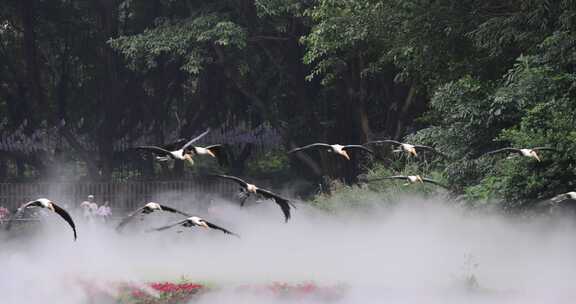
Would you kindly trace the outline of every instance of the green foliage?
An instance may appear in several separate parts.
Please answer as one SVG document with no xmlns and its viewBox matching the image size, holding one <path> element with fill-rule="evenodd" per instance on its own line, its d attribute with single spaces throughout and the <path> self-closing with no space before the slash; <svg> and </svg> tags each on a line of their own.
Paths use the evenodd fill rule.
<svg viewBox="0 0 576 304">
<path fill-rule="evenodd" d="M 201 127 L 269 124 L 281 132 L 287 146 L 318 141 L 357 143 L 378 136 L 433 146 L 448 155 L 448 159 L 430 156 L 393 158 L 387 169 L 377 165 L 366 173 L 373 178 L 399 174 L 421 174 L 447 183 L 456 194 L 492 203 L 502 199 L 506 207 L 524 206 L 575 187 L 576 114 L 576 0 L 483 1 L 469 0 L 267 0 L 245 1 L 214 0 L 208 1 L 121 1 L 103 8 L 89 1 L 5 2 L 0 13 L 0 113 L 5 134 L 29 120 L 22 133 L 29 134 L 35 129 L 65 124 L 81 141 L 66 153 L 69 159 L 87 166 L 77 171 L 105 178 L 138 178 L 142 170 L 113 168 L 115 147 L 127 149 L 140 138 L 153 136 L 159 143 L 169 135 L 188 136 Z M 321 195 L 314 202 L 329 209 L 332 205 L 359 206 L 372 195 L 430 194 L 438 191 L 434 185 L 405 185 L 400 181 L 385 180 L 360 187 L 335 186 L 334 199 Z M 3 162 L 6 174 L 17 170 L 21 176 L 40 175 L 53 155 L 48 151 L 46 156 L 18 158 L 21 154 L 2 153 L 11 159 Z M 260 175 L 288 173 L 288 161 L 283 153 L 269 152 L 249 162 L 244 173 Z M 506 146 L 523 147 L 550 146 L 562 152 L 542 152 L 543 162 L 503 154 L 483 156 L 486 152 Z M 211 160 L 197 162 L 196 172 L 223 170 Z M 350 168 L 345 179 L 352 181 L 362 168 Z M 58 146 L 69 139 L 58 138 Z"/>
<path fill-rule="evenodd" d="M 285 174 L 289 169 L 289 160 L 287 154 L 283 151 L 266 151 L 257 157 L 250 160 L 247 165 L 248 166 L 247 171 L 249 175 L 258 176 L 268 175 L 275 174 Z"/>
<path fill-rule="evenodd" d="M 333 188 L 331 194 L 317 194 L 310 202 L 311 205 L 322 210 L 333 213 L 346 212 L 356 212 L 360 213 L 364 212 L 368 212 L 378 207 L 386 207 L 383 205 L 392 203 L 390 200 L 388 195 L 384 196 L 378 196 L 377 193 L 373 192 L 368 189 L 356 186 L 350 186 L 342 184 L 338 182 L 334 182 Z"/>
<path fill-rule="evenodd" d="M 355 59 L 363 63 L 361 75 L 364 76 L 393 73 L 396 82 L 415 83 L 425 87 L 433 87 L 443 80 L 452 79 L 476 64 L 474 59 L 477 54 L 472 42 L 466 35 L 476 22 L 468 14 L 474 7 L 467 2 L 441 1 L 425 2 L 412 0 L 364 1 L 345 1 L 323 0 L 305 12 L 315 22 L 310 33 L 300 40 L 308 48 L 303 61 L 314 66 L 309 79 L 321 76 L 326 85 L 344 72 L 350 69 L 350 64 L 356 64 Z"/>
<path fill-rule="evenodd" d="M 439 88 L 431 102 L 432 112 L 429 117 L 440 119 L 434 121 L 435 126 L 422 130 L 411 138 L 416 140 L 426 138 L 441 149 L 449 150 L 455 161 L 446 168 L 449 182 L 464 192 L 469 199 L 490 200 L 494 198 L 503 198 L 505 202 L 504 207 L 518 207 L 568 190 L 574 186 L 574 158 L 567 152 L 575 148 L 574 135 L 576 131 L 574 90 L 575 76 L 543 63 L 540 56 L 521 56 L 516 63 L 497 85 L 495 89 L 483 89 L 481 81 L 467 78 L 451 83 Z M 543 159 L 542 163 L 522 157 L 505 157 L 501 155 L 477 158 L 482 153 L 502 146 L 523 147 L 540 147 L 544 146 L 558 149 L 561 153 L 545 152 L 540 153 Z"/>
<path fill-rule="evenodd" d="M 199 74 L 205 65 L 216 60 L 211 54 L 212 47 L 226 47 L 240 49 L 246 48 L 246 34 L 243 28 L 229 21 L 223 21 L 221 17 L 211 14 L 178 21 L 172 21 L 164 20 L 154 28 L 146 30 L 140 34 L 129 36 L 123 36 L 109 41 L 110 46 L 121 52 L 128 61 L 131 68 L 137 70 L 155 69 L 158 65 L 158 60 L 165 60 L 182 62 L 181 69 L 193 75 Z"/>
<path fill-rule="evenodd" d="M 396 171 L 380 164 L 377 165 L 367 172 L 365 178 L 369 180 L 375 180 L 368 183 L 361 182 L 359 186 L 349 186 L 336 182 L 332 186 L 332 190 L 330 194 L 318 194 L 311 202 L 311 204 L 321 209 L 333 212 L 368 212 L 376 208 L 386 208 L 392 206 L 404 196 L 414 196 L 427 197 L 447 191 L 439 187 L 428 183 L 420 184 L 406 184 L 406 181 L 400 180 L 376 180 L 380 178 L 396 175 L 410 175 L 419 174 L 423 177 L 430 178 L 443 184 L 444 180 L 442 172 L 423 170 L 414 162 L 407 165 L 400 171 Z"/>
</svg>

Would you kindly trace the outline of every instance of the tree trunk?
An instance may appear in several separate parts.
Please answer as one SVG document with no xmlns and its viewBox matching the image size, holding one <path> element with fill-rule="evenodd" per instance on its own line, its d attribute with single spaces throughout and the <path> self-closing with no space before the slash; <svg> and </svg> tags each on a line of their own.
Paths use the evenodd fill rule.
<svg viewBox="0 0 576 304">
<path fill-rule="evenodd" d="M 107 180 L 111 178 L 113 167 L 113 145 L 116 139 L 120 137 L 116 132 L 122 117 L 122 102 L 119 98 L 120 84 L 120 78 L 118 74 L 118 59 L 116 53 L 107 45 L 107 40 L 117 36 L 118 26 L 118 4 L 116 0 L 97 0 L 96 4 L 97 12 L 97 22 L 101 36 L 100 46 L 98 48 L 97 53 L 103 64 L 99 84 L 99 102 L 101 110 L 102 119 L 97 133 L 98 137 L 98 147 L 101 179 Z"/>
<path fill-rule="evenodd" d="M 396 131 L 394 137 L 396 139 L 400 139 L 404 131 L 404 126 L 407 114 L 414 102 L 416 95 L 416 88 L 414 84 L 412 84 L 409 89 L 408 92 L 407 96 L 400 112 L 398 116 Z"/>
<path fill-rule="evenodd" d="M 33 126 L 42 119 L 41 115 L 47 115 L 48 108 L 45 102 L 42 88 L 40 80 L 40 71 L 38 65 L 38 60 L 36 43 L 35 24 L 35 8 L 34 4 L 35 0 L 20 0 L 20 10 L 22 22 L 23 36 L 23 46 L 26 86 L 28 90 L 27 98 L 28 108 L 30 110 L 35 109 L 27 114 L 30 119 L 34 122 L 28 125 Z"/>
</svg>

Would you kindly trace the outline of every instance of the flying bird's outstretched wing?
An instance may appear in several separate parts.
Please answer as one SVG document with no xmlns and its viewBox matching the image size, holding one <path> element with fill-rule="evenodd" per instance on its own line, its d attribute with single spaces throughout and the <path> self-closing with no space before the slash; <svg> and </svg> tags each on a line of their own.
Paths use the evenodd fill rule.
<svg viewBox="0 0 576 304">
<path fill-rule="evenodd" d="M 533 147 L 535 148 L 531 148 L 531 150 L 546 151 L 560 152 L 560 151 L 554 148 L 548 147 Z"/>
<path fill-rule="evenodd" d="M 212 229 L 219 230 L 226 234 L 235 235 L 233 236 L 240 237 L 239 235 L 226 229 L 225 229 L 214 224 L 205 220 L 204 221 L 208 227 L 210 227 Z"/>
<path fill-rule="evenodd" d="M 371 154 L 374 154 L 374 152 L 370 149 L 362 145 L 345 145 L 342 149 L 346 151 L 347 150 L 362 150 Z"/>
<path fill-rule="evenodd" d="M 174 142 L 166 144 L 159 146 L 161 148 L 170 151 L 176 151 L 180 149 L 187 141 L 186 139 L 180 138 Z"/>
<path fill-rule="evenodd" d="M 191 145 L 195 142 L 199 140 L 210 132 L 210 130 L 209 128 L 201 134 L 187 142 L 183 147 L 182 145 L 182 149 L 185 150 Z"/>
<path fill-rule="evenodd" d="M 280 207 L 283 213 L 285 218 L 285 222 L 287 222 L 291 217 L 291 215 L 290 211 L 291 207 L 295 206 L 291 204 L 289 200 L 282 197 L 270 191 L 264 189 L 258 188 L 257 193 L 268 199 L 274 199 L 275 201 Z"/>
<path fill-rule="evenodd" d="M 174 158 L 174 157 L 171 153 L 171 152 L 160 147 L 154 146 L 137 146 L 136 149 L 148 151 L 158 154 L 163 155 L 170 156 L 168 157 Z"/>
<path fill-rule="evenodd" d="M 210 176 L 213 176 L 225 179 L 231 180 L 237 183 L 244 188 L 248 187 L 247 186 L 247 182 L 237 177 L 233 176 L 226 175 L 215 174 Z"/>
<path fill-rule="evenodd" d="M 365 179 L 364 181 L 368 182 L 384 180 L 391 179 L 408 179 L 408 177 L 406 176 L 401 175 L 398 175 L 394 176 L 382 177 L 371 179 Z"/>
<path fill-rule="evenodd" d="M 386 144 L 390 143 L 392 144 L 401 145 L 402 143 L 398 141 L 394 140 L 377 140 L 375 141 L 370 141 L 366 143 L 365 144 L 365 145 L 376 144 Z"/>
<path fill-rule="evenodd" d="M 160 227 L 158 228 L 154 228 L 150 230 L 153 231 L 161 231 L 169 229 L 173 227 L 179 226 L 184 224 L 188 222 L 189 221 L 187 218 L 176 223 L 165 226 Z"/>
<path fill-rule="evenodd" d="M 139 214 L 145 209 L 145 206 L 137 209 L 131 213 L 121 220 L 121 222 L 117 225 L 116 230 L 118 231 L 127 224 L 131 221 Z"/>
<path fill-rule="evenodd" d="M 447 155 L 441 152 L 430 146 L 422 145 L 414 145 L 414 148 L 418 150 L 419 149 L 429 151 L 437 154 L 441 156 L 446 158 L 447 156 Z"/>
<path fill-rule="evenodd" d="M 483 156 L 493 155 L 494 154 L 504 152 L 509 152 L 520 153 L 520 149 L 514 148 L 501 148 L 503 149 L 499 149 L 492 151 L 488 152 L 482 155 Z"/>
<path fill-rule="evenodd" d="M 187 217 L 190 217 L 191 215 L 187 213 L 183 212 L 171 207 L 160 204 L 160 205 L 162 211 L 166 211 L 183 215 Z"/>
<path fill-rule="evenodd" d="M 40 207 L 41 203 L 38 201 L 31 201 L 24 204 L 23 204 L 11 213 L 12 215 L 9 220 L 7 224 L 6 229 L 7 231 L 10 230 L 15 219 L 17 219 L 23 213 L 26 208 L 33 207 Z"/>
<path fill-rule="evenodd" d="M 230 157 L 227 149 L 224 145 L 220 144 L 216 144 L 218 145 L 212 145 L 205 147 L 207 149 L 211 151 L 216 157 L 218 161 L 219 165 L 225 167 L 230 165 Z"/>
<path fill-rule="evenodd" d="M 312 148 L 317 148 L 321 147 L 326 148 L 332 148 L 331 145 L 323 143 L 315 143 L 304 146 L 296 148 L 291 150 L 287 153 L 292 153 L 307 149 Z"/>
<path fill-rule="evenodd" d="M 445 185 L 441 183 L 436 181 L 429 178 L 422 178 L 423 181 L 429 183 L 439 186 L 443 188 L 447 189 L 449 188 Z"/>
<path fill-rule="evenodd" d="M 555 196 L 550 199 L 553 203 L 555 203 L 570 202 L 568 203 L 576 202 L 576 199 L 574 199 L 568 194 L 570 193 L 564 193 Z"/>
<path fill-rule="evenodd" d="M 56 204 L 54 203 L 52 203 L 53 208 L 54 206 L 54 211 L 64 219 L 70 226 L 73 230 L 74 236 L 74 240 L 78 239 L 77 238 L 77 233 L 75 224 L 72 218 L 68 212 L 67 211 Z"/>
</svg>

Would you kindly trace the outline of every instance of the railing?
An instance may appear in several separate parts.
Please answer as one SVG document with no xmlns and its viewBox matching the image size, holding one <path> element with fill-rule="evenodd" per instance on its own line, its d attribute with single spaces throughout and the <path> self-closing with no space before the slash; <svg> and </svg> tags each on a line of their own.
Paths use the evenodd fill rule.
<svg viewBox="0 0 576 304">
<path fill-rule="evenodd" d="M 210 199 L 210 196 L 218 195 L 226 197 L 232 195 L 239 187 L 233 183 L 224 182 L 207 178 L 195 178 L 186 180 L 166 181 L 124 182 L 78 183 L 59 182 L 49 183 L 0 183 L 0 206 L 13 210 L 25 202 L 42 197 L 49 198 L 63 206 L 74 207 L 85 201 L 90 194 L 95 196 L 95 200 L 99 205 L 107 201 L 113 209 L 122 210 L 134 209 L 146 202 L 163 197 L 176 201 L 189 201 L 193 203 L 202 203 L 198 200 Z"/>
</svg>

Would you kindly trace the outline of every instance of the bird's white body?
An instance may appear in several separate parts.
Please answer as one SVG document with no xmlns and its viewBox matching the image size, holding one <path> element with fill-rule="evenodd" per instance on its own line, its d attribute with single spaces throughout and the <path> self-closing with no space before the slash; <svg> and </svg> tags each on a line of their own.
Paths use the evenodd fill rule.
<svg viewBox="0 0 576 304">
<path fill-rule="evenodd" d="M 160 204 L 154 202 L 150 202 L 145 205 L 145 208 L 147 208 L 154 211 L 157 210 L 162 210 L 161 206 L 160 205 Z"/>
<path fill-rule="evenodd" d="M 187 160 L 187 155 L 185 154 L 183 149 L 178 149 L 180 150 L 172 151 L 167 151 L 176 159 L 183 160 Z M 161 161 L 167 161 L 171 159 L 171 157 L 167 155 L 165 156 L 156 156 L 156 160 Z"/>
<path fill-rule="evenodd" d="M 184 154 L 184 150 L 182 149 L 181 149 L 174 151 L 170 151 L 171 155 L 172 155 L 177 159 L 181 160 L 185 160 Z"/>
<path fill-rule="evenodd" d="M 331 146 L 334 151 L 335 152 L 339 153 L 344 150 L 342 150 L 344 146 L 337 144 L 333 144 L 335 145 L 331 145 Z"/>
<path fill-rule="evenodd" d="M 192 222 L 194 225 L 203 227 L 208 228 L 209 228 L 204 219 L 201 218 L 196 216 L 193 216 L 188 218 L 188 220 Z"/>
<path fill-rule="evenodd" d="M 400 143 L 400 148 L 392 151 L 396 153 L 403 152 L 404 152 L 410 155 L 417 156 L 417 154 L 415 146 L 410 144 L 404 143 Z"/>
<path fill-rule="evenodd" d="M 27 205 L 36 202 L 40 203 L 40 207 L 50 209 L 50 210 L 55 212 L 55 210 L 52 201 L 46 198 L 39 198 L 39 199 L 32 201 L 28 202 L 26 207 L 24 208 L 30 208 L 38 206 L 36 205 Z"/>
<path fill-rule="evenodd" d="M 523 156 L 533 158 L 537 160 L 538 161 L 540 161 L 540 159 L 538 155 L 535 150 L 529 149 L 520 149 L 520 152 Z"/>
<path fill-rule="evenodd" d="M 248 192 L 255 193 L 256 193 L 256 192 L 258 188 L 253 184 L 250 184 L 248 182 L 246 188 Z"/>
<path fill-rule="evenodd" d="M 408 179 L 410 183 L 412 183 L 423 182 L 422 178 L 420 177 L 422 176 L 416 175 L 414 176 L 407 176 Z"/>
<path fill-rule="evenodd" d="M 571 199 L 575 199 L 576 201 L 576 192 L 574 191 L 570 191 L 572 192 L 567 192 L 566 195 L 567 196 Z"/>
<path fill-rule="evenodd" d="M 193 148 L 196 153 L 196 154 L 201 155 L 209 155 L 213 157 L 216 157 L 213 152 L 206 148 L 202 147 L 195 147 Z"/>
<path fill-rule="evenodd" d="M 34 200 L 40 202 L 41 206 L 45 208 L 49 208 L 49 206 L 53 203 L 48 199 L 44 198 L 40 198 L 36 200 Z"/>
<path fill-rule="evenodd" d="M 403 143 L 401 145 L 402 150 L 406 152 L 407 153 L 411 154 L 415 156 L 417 156 L 417 153 L 414 145 Z"/>
<path fill-rule="evenodd" d="M 347 159 L 350 160 L 350 158 L 348 154 L 344 149 L 343 151 L 344 146 L 343 145 L 335 144 L 334 145 L 330 145 L 331 149 L 332 147 L 333 152 L 341 155 Z"/>
</svg>

